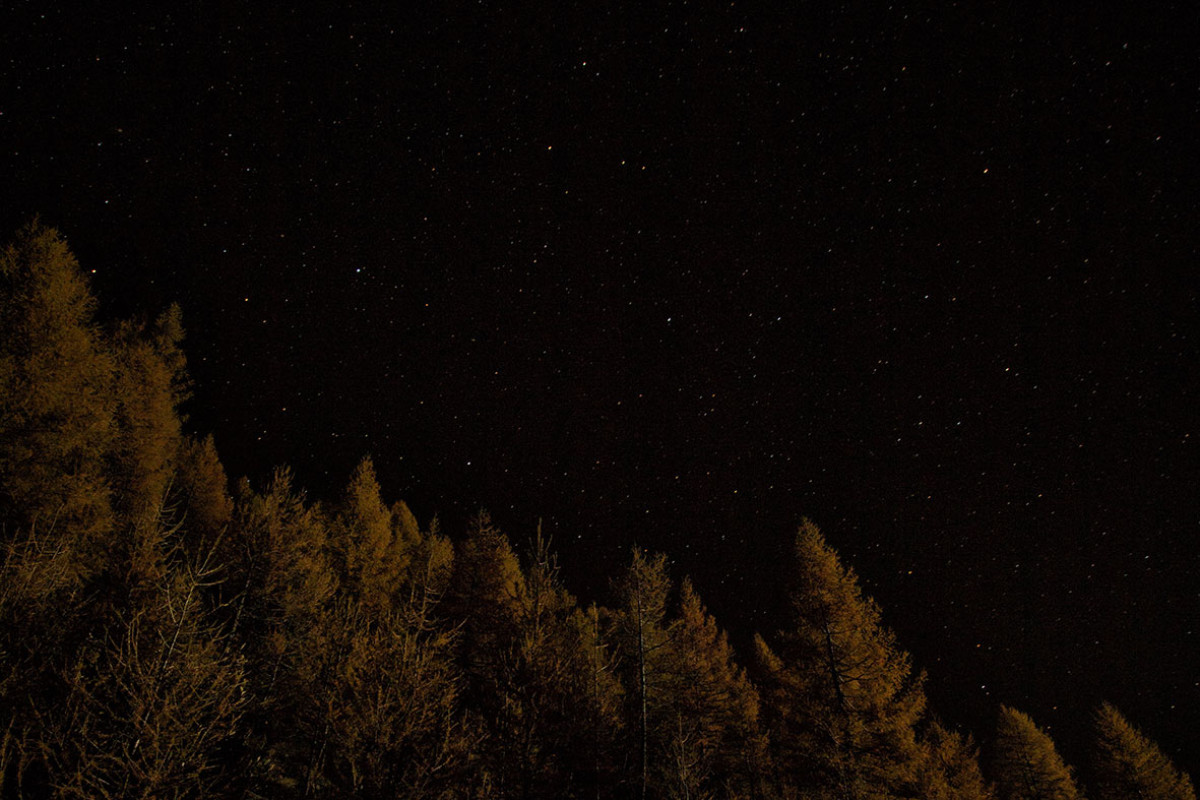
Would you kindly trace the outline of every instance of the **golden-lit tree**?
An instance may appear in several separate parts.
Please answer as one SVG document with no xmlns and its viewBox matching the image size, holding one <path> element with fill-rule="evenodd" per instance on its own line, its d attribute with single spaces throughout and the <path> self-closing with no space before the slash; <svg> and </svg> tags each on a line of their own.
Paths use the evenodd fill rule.
<svg viewBox="0 0 1200 800">
<path fill-rule="evenodd" d="M 677 616 L 670 624 L 671 675 L 668 681 L 670 712 L 674 717 L 674 725 L 667 719 L 666 756 L 659 765 L 662 793 L 667 797 L 690 798 L 716 795 L 720 790 L 731 789 L 749 793 L 754 765 L 761 757 L 762 742 L 758 734 L 758 695 L 742 669 L 738 667 L 726 636 L 706 609 L 687 578 L 680 585 Z"/>
<path fill-rule="evenodd" d="M 125 322 L 118 325 L 113 336 L 113 353 L 116 366 L 114 387 L 117 404 L 117 434 L 115 443 L 113 487 L 123 522 L 133 528 L 153 529 L 159 507 L 172 481 L 182 441 L 181 420 L 178 408 L 188 395 L 185 361 L 180 345 L 183 338 L 182 315 L 178 305 L 173 305 L 151 325 Z"/>
<path fill-rule="evenodd" d="M 980 767 L 978 749 L 970 736 L 948 729 L 936 720 L 929 723 L 920 740 L 922 754 L 919 771 L 919 796 L 928 800 L 992 800 L 993 791 L 984 778 Z"/>
<path fill-rule="evenodd" d="M 1081 795 L 1075 781 L 1073 771 L 1060 757 L 1050 736 L 1038 727 L 1029 716 L 1008 706 L 1001 706 L 993 750 L 993 769 L 999 797 L 1003 800 L 1079 800 Z"/>
<path fill-rule="evenodd" d="M 453 574 L 454 558 L 454 547 L 449 538 L 441 534 L 438 518 L 434 518 L 424 532 L 417 529 L 415 517 L 402 501 L 393 506 L 393 514 L 400 523 L 405 541 L 412 541 L 415 532 L 416 542 L 408 572 L 408 579 L 402 590 L 407 596 L 407 602 L 399 608 L 418 615 L 420 619 L 428 618 L 436 605 L 439 619 L 445 616 L 445 612 L 439 605 L 448 591 Z"/>
<path fill-rule="evenodd" d="M 923 713 L 925 704 L 921 677 L 913 675 L 908 654 L 897 646 L 893 633 L 882 625 L 880 607 L 862 594 L 854 571 L 842 565 L 815 525 L 805 520 L 795 539 L 795 575 L 790 595 L 793 625 L 779 635 L 777 652 L 760 637 L 757 641 L 758 658 L 764 681 L 764 701 L 782 780 L 805 792 L 848 800 L 893 797 L 907 794 L 916 781 L 920 756 L 913 727 Z"/>
<path fill-rule="evenodd" d="M 1136 728 L 1111 704 L 1103 703 L 1095 712 L 1093 721 L 1096 740 L 1094 753 L 1097 797 L 1102 800 L 1195 800 L 1195 793 L 1189 776 L 1177 769 L 1164 752 L 1152 741 Z"/>
<path fill-rule="evenodd" d="M 180 449 L 177 459 L 176 483 L 186 536 L 185 547 L 192 553 L 206 552 L 226 533 L 233 516 L 234 505 L 229 493 L 229 480 L 218 455 L 213 437 L 209 435 L 201 439 L 186 436 L 180 443 Z"/>
<path fill-rule="evenodd" d="M 107 553 L 105 538 L 113 523 L 109 484 L 105 470 L 116 432 L 113 355 L 93 319 L 96 305 L 83 272 L 58 231 L 34 221 L 19 230 L 14 240 L 0 251 L 0 443 L 0 521 L 13 570 L 7 578 L 30 598 L 45 597 L 59 588 L 76 586 L 105 565 Z"/>
<path fill-rule="evenodd" d="M 287 474 L 278 474 L 270 492 L 241 514 L 250 518 L 236 526 L 259 531 L 263 554 L 278 565 L 258 579 L 266 594 L 256 605 L 267 621 L 256 682 L 261 700 L 255 727 L 264 756 L 255 764 L 258 792 L 282 796 L 441 797 L 467 778 L 463 769 L 476 741 L 459 712 L 459 681 L 453 661 L 456 632 L 436 624 L 435 614 L 450 571 L 451 548 L 434 530 L 422 535 L 409 513 L 408 553 L 403 582 L 389 577 L 386 595 L 375 584 L 355 579 L 376 574 L 368 566 L 339 583 L 329 562 L 329 552 L 344 565 L 355 544 L 346 534 L 370 532 L 365 520 L 388 523 L 408 510 L 400 505 L 389 511 L 377 504 L 378 490 L 349 494 L 345 505 L 331 520 L 317 508 L 308 507 L 291 490 Z M 361 468 L 351 487 L 372 487 Z M 327 543 L 331 528 L 343 537 L 337 545 Z"/>
<path fill-rule="evenodd" d="M 307 505 L 303 493 L 294 489 L 292 474 L 287 468 L 277 468 L 264 494 L 254 493 L 245 482 L 241 489 L 233 529 L 223 541 L 221 551 L 225 556 L 229 601 L 235 606 L 239 628 L 278 657 L 301 645 L 305 635 L 325 609 L 337 586 L 328 552 L 328 524 L 320 510 Z"/>
<path fill-rule="evenodd" d="M 632 778 L 638 797 L 647 798 L 653 774 L 659 772 L 658 760 L 666 751 L 664 741 L 671 719 L 668 703 L 668 681 L 672 673 L 670 642 L 667 614 L 671 584 L 664 554 L 649 555 L 635 546 L 630 565 L 614 585 L 618 603 L 615 616 L 615 639 L 621 655 L 621 672 L 626 690 L 626 708 L 630 763 L 635 767 Z"/>
<path fill-rule="evenodd" d="M 361 461 L 352 475 L 339 512 L 335 517 L 331 538 L 345 588 L 366 605 L 383 610 L 391 606 L 396 599 L 396 594 L 407 579 L 408 565 L 419 542 L 419 534 L 411 514 L 402 503 L 396 509 L 399 519 L 383 503 L 373 464 L 369 456 Z"/>
<path fill-rule="evenodd" d="M 299 729 L 310 746 L 308 767 L 298 784 L 283 784 L 304 796 L 380 798 L 439 798 L 456 796 L 457 788 L 471 782 L 467 770 L 477 740 L 459 712 L 459 691 L 453 660 L 453 634 L 414 622 L 413 616 L 392 610 L 380 611 L 343 599 L 333 611 L 324 630 L 326 640 L 302 655 L 301 672 L 309 678 L 309 689 L 303 695 L 313 706 Z"/>
<path fill-rule="evenodd" d="M 89 642 L 80 651 L 73 669 L 62 676 L 70 693 L 60 712 L 42 717 L 49 723 L 41 732 L 41 744 L 51 766 L 51 785 L 56 796 L 106 798 L 110 797 L 187 798 L 236 794 L 245 783 L 240 724 L 247 707 L 245 660 L 227 628 L 216 623 L 207 605 L 205 589 L 218 580 L 220 569 L 211 559 L 196 564 L 177 558 L 180 552 L 171 541 L 176 531 L 167 530 L 157 537 L 163 564 L 140 578 L 155 584 L 134 588 L 134 602 L 119 611 L 101 640 Z"/>
<path fill-rule="evenodd" d="M 151 748 L 160 747 L 194 766 L 177 748 L 208 748 L 184 728 L 170 729 L 168 717 L 187 708 L 199 725 L 209 701 L 225 710 L 213 713 L 232 724 L 220 687 L 223 679 L 238 683 L 238 670 L 219 647 L 202 653 L 194 647 L 196 637 L 210 636 L 200 598 L 176 585 L 187 582 L 177 548 L 178 525 L 169 525 L 168 492 L 181 429 L 177 408 L 185 381 L 177 308 L 162 316 L 154 329 L 122 324 L 110 338 L 94 324 L 95 303 L 84 275 L 59 233 L 34 222 L 22 229 L 0 255 L 0 516 L 5 548 L 0 585 L 0 655 L 6 675 L 0 679 L 0 706 L 8 719 L 5 752 L 15 756 L 2 770 L 5 783 L 65 792 L 89 747 L 119 728 L 145 720 L 166 738 L 144 737 L 146 747 L 128 755 L 127 772 L 111 773 L 142 787 L 154 783 Z M 169 685 L 199 686 L 206 682 L 215 693 L 176 703 L 160 694 Z M 77 726 L 89 729 L 92 738 L 74 738 L 63 732 Z M 98 776 L 110 773 L 95 763 L 89 771 Z M 214 722 L 213 735 L 219 738 L 224 722 Z M 130 707 L 137 707 L 138 721 L 127 718 Z M 194 771 L 191 778 L 199 785 L 207 780 Z M 125 740 L 105 740 L 115 749 Z"/>
</svg>

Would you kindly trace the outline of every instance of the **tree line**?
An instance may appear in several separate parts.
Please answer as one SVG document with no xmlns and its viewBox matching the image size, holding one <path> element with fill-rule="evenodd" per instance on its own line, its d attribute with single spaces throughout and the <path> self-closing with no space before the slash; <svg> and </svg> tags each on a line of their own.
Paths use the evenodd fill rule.
<svg viewBox="0 0 1200 800">
<path fill-rule="evenodd" d="M 519 549 L 481 512 L 461 531 L 443 532 L 435 519 L 422 524 L 402 501 L 385 503 L 371 460 L 363 459 L 334 503 L 310 501 L 283 467 L 263 486 L 228 481 L 212 438 L 188 435 L 180 408 L 189 395 L 180 311 L 173 307 L 156 318 L 99 325 L 87 278 L 58 232 L 35 221 L 18 231 L 0 255 L 0 797 L 9 798 L 818 798 L 833 800 L 1077 800 L 1082 788 L 1044 731 L 1022 712 L 1002 706 L 990 753 L 983 760 L 971 737 L 939 722 L 927 707 L 922 676 L 882 622 L 880 610 L 813 524 L 805 520 L 795 538 L 787 620 L 780 632 L 757 637 L 744 665 L 688 579 L 671 576 L 666 556 L 635 549 L 612 582 L 607 605 L 581 604 L 563 585 L 552 549 L 539 530 Z M 1189 779 L 1114 707 L 1097 709 L 1090 794 L 1099 800 L 1196 800 Z"/>
</svg>

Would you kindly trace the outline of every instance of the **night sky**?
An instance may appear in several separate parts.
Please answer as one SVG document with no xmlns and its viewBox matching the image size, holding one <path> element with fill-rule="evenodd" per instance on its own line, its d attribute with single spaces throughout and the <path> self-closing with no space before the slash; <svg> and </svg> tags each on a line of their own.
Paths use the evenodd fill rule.
<svg viewBox="0 0 1200 800">
<path fill-rule="evenodd" d="M 134 16 L 106 4 L 68 13 L 62 4 L 6 4 L 0 18 L 0 219 L 7 236 L 34 213 L 63 232 L 93 280 L 107 317 L 183 305 L 194 388 L 190 428 L 214 433 L 229 472 L 262 484 L 275 464 L 290 464 L 314 498 L 334 498 L 363 454 L 373 455 L 388 501 L 404 497 L 423 521 L 438 513 L 449 532 L 482 506 L 519 545 L 543 519 L 573 590 L 598 601 L 633 544 L 668 552 L 737 641 L 780 627 L 785 558 L 799 519 L 812 516 L 861 579 L 929 679 L 933 707 L 987 741 L 999 702 L 1014 704 L 1048 727 L 1070 761 L 1082 763 L 1088 711 L 1107 697 L 1195 775 L 1200 768 L 1200 422 L 1197 418 L 1200 72 L 1193 11 L 1021 13 L 950 3 L 750 6 L 694 3 L 522 7 L 487 3 L 346 4 L 302 12 L 193 1 Z"/>
</svg>

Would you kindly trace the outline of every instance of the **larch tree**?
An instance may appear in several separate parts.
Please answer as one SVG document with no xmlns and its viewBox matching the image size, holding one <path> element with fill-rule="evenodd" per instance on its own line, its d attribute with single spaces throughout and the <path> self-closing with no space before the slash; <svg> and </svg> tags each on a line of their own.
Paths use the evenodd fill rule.
<svg viewBox="0 0 1200 800">
<path fill-rule="evenodd" d="M 131 528 L 153 528 L 173 478 L 182 441 L 182 423 L 179 407 L 188 395 L 189 387 L 181 345 L 184 336 L 179 305 L 173 305 L 151 324 L 126 321 L 117 325 L 112 337 L 116 368 L 114 385 L 117 404 L 117 431 L 114 460 L 118 466 L 113 481 L 118 510 L 125 525 Z"/>
<path fill-rule="evenodd" d="M 1036 725 L 1029 716 L 1008 706 L 1001 706 L 993 749 L 993 770 L 1000 800 L 1080 800 L 1081 794 L 1076 784 L 1073 771 L 1060 757 L 1050 736 Z"/>
<path fill-rule="evenodd" d="M 104 634 L 80 648 L 73 668 L 63 676 L 70 693 L 62 707 L 44 717 L 49 723 L 41 738 L 50 765 L 55 796 L 94 797 L 194 798 L 240 794 L 246 783 L 246 763 L 241 724 L 248 705 L 246 661 L 228 623 L 221 623 L 213 613 L 207 589 L 220 580 L 221 566 L 211 557 L 198 560 L 182 559 L 177 527 L 152 535 L 159 563 L 130 578 L 144 585 L 132 587 L 131 602 L 114 615 Z"/>
<path fill-rule="evenodd" d="M 454 786 L 468 780 L 464 767 L 478 741 L 462 718 L 458 672 L 454 660 L 458 633 L 435 619 L 451 566 L 449 544 L 433 530 L 423 534 L 406 506 L 383 507 L 368 461 L 352 477 L 343 505 L 331 515 L 301 506 L 288 515 L 314 534 L 284 551 L 300 550 L 298 560 L 287 561 L 287 551 L 279 554 L 281 570 L 274 594 L 283 604 L 282 619 L 305 622 L 305 626 L 278 630 L 278 679 L 268 694 L 267 739 L 272 745 L 272 758 L 260 780 L 270 794 L 325 797 L 449 797 Z M 342 580 L 321 581 L 322 565 L 331 552 Z M 320 546 L 320 529 L 330 531 L 328 547 Z M 395 549 L 397 542 L 405 544 L 401 562 Z M 379 554 L 380 563 L 368 563 L 372 553 Z"/>
<path fill-rule="evenodd" d="M 663 793 L 666 797 L 689 798 L 712 796 L 722 790 L 749 793 L 763 744 L 758 734 L 758 695 L 743 670 L 737 665 L 726 635 L 707 611 L 689 579 L 684 578 L 680 585 L 677 615 L 670 625 L 671 668 L 669 702 L 674 721 L 667 720 L 667 756 L 658 766 Z"/>
<path fill-rule="evenodd" d="M 622 685 L 617 673 L 618 651 L 611 641 L 611 612 L 592 603 L 587 609 L 577 609 L 572 620 L 584 659 L 575 678 L 582 684 L 580 693 L 583 699 L 575 709 L 573 735 L 575 739 L 568 751 L 571 769 L 579 784 L 578 797 L 596 799 L 612 796 L 619 777 L 619 745 L 623 731 L 622 706 Z"/>
<path fill-rule="evenodd" d="M 456 790 L 472 780 L 467 771 L 479 742 L 460 712 L 460 689 L 454 662 L 454 634 L 397 609 L 373 609 L 343 597 L 330 615 L 328 645 L 305 653 L 306 671 L 314 677 L 302 697 L 311 705 L 303 727 L 310 761 L 298 785 L 291 786 L 301 795 L 323 797 L 357 797 L 382 800 L 398 797 L 418 799 L 457 797 Z"/>
<path fill-rule="evenodd" d="M 854 570 L 843 566 L 814 524 L 806 520 L 795 538 L 795 575 L 790 595 L 792 626 L 779 634 L 777 651 L 759 637 L 757 644 L 769 714 L 768 723 L 782 780 L 805 792 L 848 800 L 894 797 L 909 793 L 916 780 L 920 757 L 913 728 L 924 712 L 923 677 L 913 675 L 909 655 L 898 647 L 892 632 L 883 626 L 879 606 L 861 592 Z"/>
<path fill-rule="evenodd" d="M 26 586 L 29 599 L 43 598 L 61 587 L 74 587 L 104 566 L 108 556 L 106 536 L 113 524 L 110 487 L 105 470 L 116 432 L 113 355 L 94 320 L 96 303 L 82 269 L 59 233 L 35 220 L 19 230 L 14 240 L 0 251 L 0 443 L 0 512 L 6 545 L 15 552 L 7 582 L 15 588 Z"/>
<path fill-rule="evenodd" d="M 562 584 L 555 558 L 539 527 L 526 558 L 525 585 L 513 640 L 499 652 L 494 679 L 496 719 L 488 728 L 491 734 L 488 749 L 497 776 L 496 795 L 518 798 L 573 797 L 587 777 L 576 769 L 587 762 L 579 754 L 593 730 L 589 724 L 588 650 L 574 619 L 578 611 L 575 599 Z"/>
<path fill-rule="evenodd" d="M 254 767 L 254 779 L 262 785 L 284 786 L 298 782 L 312 760 L 313 730 L 323 730 L 313 703 L 314 692 L 327 676 L 312 666 L 330 651 L 329 635 L 331 607 L 338 584 L 328 551 L 329 525 L 321 509 L 310 506 L 302 493 L 294 488 L 290 470 L 278 467 L 264 492 L 255 492 L 244 478 L 239 487 L 237 504 L 227 533 L 216 540 L 226 579 L 218 588 L 248 660 L 248 693 L 253 700 L 247 714 L 248 734 L 262 752 Z"/>
<path fill-rule="evenodd" d="M 1103 703 L 1096 711 L 1093 718 L 1095 737 L 1094 765 L 1098 800 L 1195 800 L 1195 792 L 1189 776 L 1176 768 L 1167 755 L 1151 740 L 1135 727 L 1111 704 Z"/>
<path fill-rule="evenodd" d="M 946 728 L 936 720 L 929 723 L 920 739 L 922 754 L 918 782 L 920 796 L 928 800 L 991 800 L 994 791 L 984 778 L 980 765 L 978 749 L 970 736 Z"/>
<path fill-rule="evenodd" d="M 178 308 L 172 307 L 151 326 L 120 322 L 106 335 L 94 321 L 96 306 L 85 275 L 58 232 L 33 221 L 0 254 L 0 520 L 6 550 L 0 580 L 0 650 L 9 680 L 0 679 L 0 712 L 9 719 L 6 741 L 2 781 L 21 792 L 95 796 L 107 794 L 170 796 L 226 783 L 216 762 L 226 757 L 242 712 L 243 669 L 226 626 L 217 625 L 207 601 L 218 569 L 204 547 L 189 551 L 181 545 L 181 523 L 169 497 L 182 437 L 179 405 L 187 391 Z"/>
<path fill-rule="evenodd" d="M 518 559 L 504 533 L 494 526 L 489 515 L 482 511 L 469 522 L 466 538 L 456 543 L 452 574 L 446 596 L 444 612 L 453 623 L 461 625 L 461 648 L 465 667 L 474 680 L 490 680 L 484 673 L 495 671 L 496 659 L 515 639 L 518 621 L 526 601 L 526 581 Z"/>
<path fill-rule="evenodd" d="M 449 624 L 457 628 L 457 662 L 463 678 L 463 700 L 467 709 L 478 721 L 486 735 L 482 747 L 482 764 L 476 775 L 474 791 L 499 797 L 512 796 L 515 791 L 513 773 L 505 757 L 511 718 L 520 711 L 506 686 L 506 674 L 520 637 L 521 623 L 528 601 L 525 575 L 506 535 L 495 526 L 486 512 L 481 511 L 469 522 L 466 537 L 456 542 L 451 578 L 440 613 Z"/>
<path fill-rule="evenodd" d="M 390 509 L 383 503 L 373 463 L 369 457 L 363 459 L 356 468 L 347 487 L 340 511 L 335 518 L 332 535 L 332 543 L 342 574 L 344 585 L 365 605 L 378 609 L 389 608 L 396 599 L 396 594 L 406 579 L 408 563 L 417 544 L 414 532 L 397 523 Z"/>
<path fill-rule="evenodd" d="M 330 560 L 328 523 L 321 512 L 307 503 L 304 494 L 294 488 L 291 470 L 277 467 L 265 492 L 257 494 L 243 481 L 231 533 L 220 542 L 227 579 L 224 585 L 227 600 L 236 609 L 237 625 L 256 646 L 265 648 L 272 659 L 281 657 L 300 646 L 327 606 L 338 585 Z"/>
<path fill-rule="evenodd" d="M 218 454 L 213 437 L 209 435 L 203 438 L 185 437 L 180 443 L 180 449 L 176 459 L 177 466 L 176 479 L 186 535 L 185 547 L 192 553 L 204 552 L 213 547 L 220 538 L 226 534 L 233 516 L 234 506 L 229 490 L 229 480 Z"/>
<path fill-rule="evenodd" d="M 630 737 L 630 761 L 634 766 L 633 780 L 638 798 L 647 798 L 652 776 L 657 773 L 664 753 L 668 718 L 668 680 L 672 672 L 667 614 L 671 583 L 667 570 L 665 554 L 649 555 L 635 546 L 630 565 L 615 584 L 618 605 L 614 619 L 616 639 L 621 655 L 621 672 L 626 690 L 627 733 Z"/>
</svg>

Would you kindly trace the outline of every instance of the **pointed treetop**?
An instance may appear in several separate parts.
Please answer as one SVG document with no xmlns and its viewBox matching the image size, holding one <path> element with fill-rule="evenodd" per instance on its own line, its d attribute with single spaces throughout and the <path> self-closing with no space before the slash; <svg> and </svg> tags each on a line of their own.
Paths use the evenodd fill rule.
<svg viewBox="0 0 1200 800">
<path fill-rule="evenodd" d="M 1105 702 L 1095 712 L 1093 722 L 1096 739 L 1095 766 L 1097 783 L 1096 788 L 1100 800 L 1124 800 L 1131 797 L 1140 800 L 1195 800 L 1195 793 L 1189 776 L 1177 769 L 1157 745 L 1129 722 L 1113 705 Z"/>
<path fill-rule="evenodd" d="M 1080 800 L 1081 795 L 1074 779 L 1073 770 L 1061 759 L 1050 736 L 1037 726 L 1027 714 L 1008 706 L 1001 706 L 994 749 L 994 762 L 996 783 L 1002 800 Z"/>
</svg>

